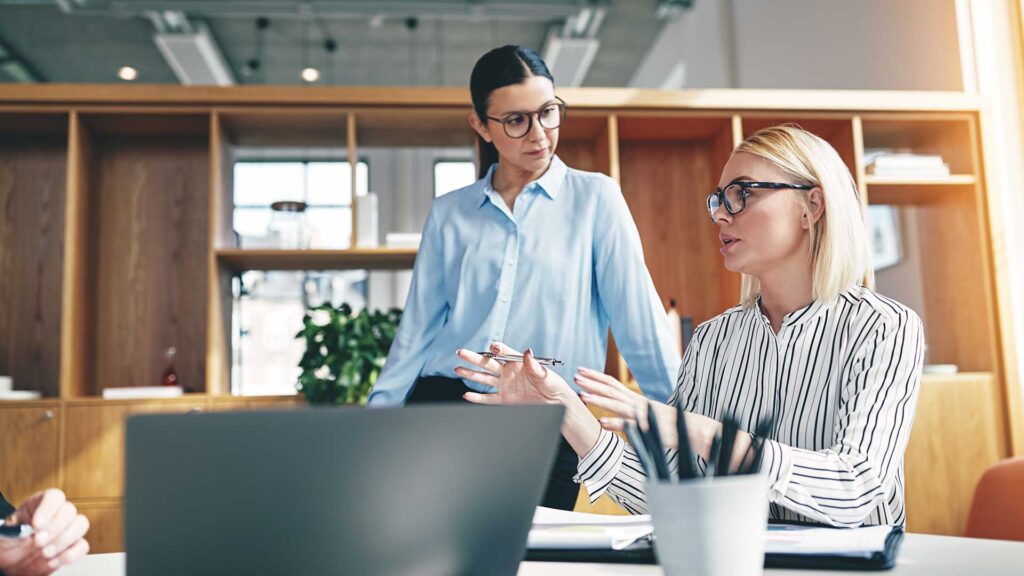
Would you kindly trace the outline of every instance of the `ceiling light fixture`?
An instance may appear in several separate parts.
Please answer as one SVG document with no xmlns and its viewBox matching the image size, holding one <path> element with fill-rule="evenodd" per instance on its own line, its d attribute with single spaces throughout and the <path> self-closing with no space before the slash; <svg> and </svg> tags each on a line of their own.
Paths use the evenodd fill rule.
<svg viewBox="0 0 1024 576">
<path fill-rule="evenodd" d="M 119 78 L 125 81 L 134 81 L 138 76 L 138 71 L 134 68 L 130 66 L 124 66 L 119 69 L 117 74 Z"/>
<path fill-rule="evenodd" d="M 316 68 L 312 67 L 305 67 L 301 72 L 301 76 L 304 81 L 308 83 L 312 83 L 317 81 L 320 77 L 320 72 Z"/>
</svg>

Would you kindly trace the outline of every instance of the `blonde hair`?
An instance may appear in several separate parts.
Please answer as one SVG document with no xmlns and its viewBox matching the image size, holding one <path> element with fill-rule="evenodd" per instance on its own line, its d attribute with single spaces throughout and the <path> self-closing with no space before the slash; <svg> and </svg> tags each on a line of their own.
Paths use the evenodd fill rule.
<svg viewBox="0 0 1024 576">
<path fill-rule="evenodd" d="M 861 283 L 873 288 L 874 280 L 871 251 L 859 193 L 849 170 L 833 147 L 821 138 L 795 125 L 787 124 L 760 129 L 737 146 L 734 151 L 756 155 L 773 163 L 798 183 L 821 188 L 824 204 L 824 213 L 810 229 L 810 248 L 813 270 L 813 289 L 815 300 L 832 301 L 844 290 Z M 744 274 L 742 278 L 741 304 L 748 309 L 756 303 L 760 290 L 760 283 L 757 278 Z M 799 193 L 804 212 L 809 218 L 810 210 L 807 193 Z"/>
</svg>

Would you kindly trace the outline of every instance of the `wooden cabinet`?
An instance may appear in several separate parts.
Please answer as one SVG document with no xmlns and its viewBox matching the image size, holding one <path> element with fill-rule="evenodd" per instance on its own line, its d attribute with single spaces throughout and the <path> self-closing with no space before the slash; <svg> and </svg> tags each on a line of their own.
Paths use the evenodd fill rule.
<svg viewBox="0 0 1024 576">
<path fill-rule="evenodd" d="M 52 487 L 62 488 L 83 514 L 89 518 L 91 526 L 88 538 L 93 554 L 123 551 L 124 434 L 126 418 L 140 414 L 248 410 L 296 409 L 306 404 L 302 396 L 274 397 L 209 397 L 204 394 L 168 400 L 118 400 L 84 399 L 63 401 L 53 400 L 0 404 L 0 492 L 15 505 L 33 493 Z"/>
<path fill-rule="evenodd" d="M 8 406 L 0 404 L 0 471 L 0 490 L 8 500 L 16 505 L 32 494 L 47 488 L 60 485 L 60 432 L 62 424 L 61 408 L 58 402 L 43 402 Z"/>
<path fill-rule="evenodd" d="M 79 511 L 89 519 L 90 527 L 87 537 L 90 547 L 90 553 L 95 554 L 118 552 L 124 552 L 123 504 L 119 501 L 101 502 L 87 502 L 76 502 Z"/>
<path fill-rule="evenodd" d="M 114 499 L 123 497 L 124 465 L 124 422 L 131 415 L 153 413 L 183 413 L 207 410 L 209 401 L 205 396 L 169 401 L 113 401 L 85 400 L 71 403 L 67 406 L 66 441 L 64 468 L 66 493 L 71 500 L 82 501 L 97 499 Z"/>
</svg>

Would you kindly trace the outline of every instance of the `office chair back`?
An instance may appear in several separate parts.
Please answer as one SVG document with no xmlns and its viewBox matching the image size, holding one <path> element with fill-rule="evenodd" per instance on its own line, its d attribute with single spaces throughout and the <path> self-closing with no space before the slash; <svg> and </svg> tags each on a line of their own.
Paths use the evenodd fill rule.
<svg viewBox="0 0 1024 576">
<path fill-rule="evenodd" d="M 965 536 L 979 538 L 1024 541 L 1024 457 L 1002 461 L 988 468 L 977 485 L 968 519 Z"/>
</svg>

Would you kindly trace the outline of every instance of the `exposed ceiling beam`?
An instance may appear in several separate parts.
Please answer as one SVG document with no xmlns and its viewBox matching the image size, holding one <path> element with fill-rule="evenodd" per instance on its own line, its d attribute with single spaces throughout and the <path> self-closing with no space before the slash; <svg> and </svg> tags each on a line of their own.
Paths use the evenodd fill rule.
<svg viewBox="0 0 1024 576">
<path fill-rule="evenodd" d="M 21 83 L 29 83 L 46 82 L 45 77 L 21 55 L 9 46 L 9 44 L 0 37 L 0 70 L 13 81 Z"/>
<path fill-rule="evenodd" d="M 165 12 L 160 14 L 150 13 L 150 18 L 157 30 L 154 39 L 155 44 L 171 69 L 183 85 L 213 85 L 226 86 L 236 84 L 231 68 L 219 47 L 208 26 L 203 22 L 193 23 L 188 20 L 183 13 Z"/>
<path fill-rule="evenodd" d="M 542 52 L 542 56 L 559 85 L 574 87 L 582 84 L 601 44 L 596 37 L 604 20 L 607 11 L 602 7 L 584 7 L 575 14 L 567 18 L 563 26 L 550 29 Z"/>
<path fill-rule="evenodd" d="M 439 1 L 435 2 L 384 0 L 375 1 L 339 0 L 18 0 L 23 4 L 57 4 L 67 13 L 102 15 L 127 17 L 144 15 L 149 12 L 178 11 L 196 16 L 227 18 L 252 18 L 263 16 L 279 19 L 285 18 L 302 19 L 312 16 L 328 19 L 404 18 L 414 16 L 421 19 L 469 20 L 558 21 L 580 13 L 581 7 L 603 9 L 610 5 L 610 0 L 520 0 L 516 1 L 484 0 Z"/>
</svg>

